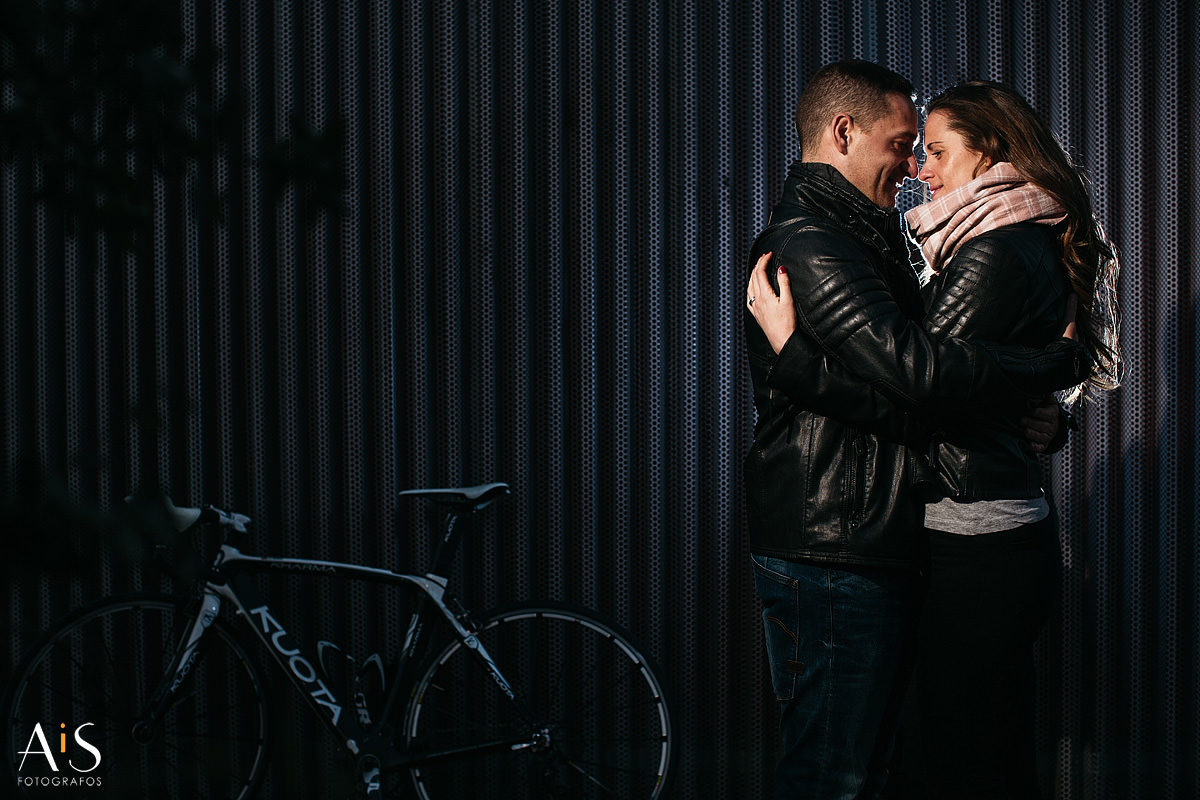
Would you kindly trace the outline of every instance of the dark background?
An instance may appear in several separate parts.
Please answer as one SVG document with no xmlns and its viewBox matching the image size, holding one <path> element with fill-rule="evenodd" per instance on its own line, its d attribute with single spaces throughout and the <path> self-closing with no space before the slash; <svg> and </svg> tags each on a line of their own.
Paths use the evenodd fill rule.
<svg viewBox="0 0 1200 800">
<path fill-rule="evenodd" d="M 1197 13 L 1192 2 L 878 0 L 874 2 L 266 2 L 5 2 L 0 95 L 0 468 L 6 560 L 3 677 L 41 629 L 66 611 L 108 590 L 160 583 L 135 564 L 137 539 L 112 521 L 119 499 L 134 488 L 166 488 L 183 504 L 210 502 L 251 514 L 263 552 L 359 559 L 419 570 L 429 550 L 422 509 L 396 501 L 400 488 L 508 480 L 515 493 L 476 525 L 479 546 L 460 571 L 479 606 L 532 596 L 577 600 L 608 612 L 648 643 L 674 684 L 683 743 L 676 798 L 764 798 L 776 730 L 746 549 L 740 463 L 755 421 L 742 351 L 743 261 L 798 150 L 790 112 L 805 79 L 825 61 L 864 56 L 907 74 L 925 96 L 960 78 L 1001 79 L 1028 97 L 1090 174 L 1098 213 L 1121 252 L 1125 386 L 1085 410 L 1083 431 L 1045 465 L 1063 519 L 1064 599 L 1041 644 L 1038 744 L 1053 796 L 1062 800 L 1192 798 L 1200 791 L 1200 617 L 1197 613 L 1197 317 L 1198 179 Z M 281 584 L 282 598 L 313 624 L 369 638 L 380 617 L 354 595 L 316 594 Z M 305 716 L 276 758 L 304 757 L 320 735 Z M 276 769 L 266 796 L 323 797 L 321 778 L 291 787 Z"/>
</svg>

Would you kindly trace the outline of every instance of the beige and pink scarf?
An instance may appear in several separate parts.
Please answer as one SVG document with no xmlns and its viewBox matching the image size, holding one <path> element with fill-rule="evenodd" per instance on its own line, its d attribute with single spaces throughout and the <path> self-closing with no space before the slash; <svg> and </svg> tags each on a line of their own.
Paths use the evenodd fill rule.
<svg viewBox="0 0 1200 800">
<path fill-rule="evenodd" d="M 936 272 L 970 239 L 984 232 L 1025 221 L 1053 225 L 1067 218 L 1065 209 L 1045 191 L 1025 180 L 1010 162 L 999 162 L 966 184 L 907 212 L 906 218 L 911 236 L 920 247 L 929 268 Z"/>
</svg>

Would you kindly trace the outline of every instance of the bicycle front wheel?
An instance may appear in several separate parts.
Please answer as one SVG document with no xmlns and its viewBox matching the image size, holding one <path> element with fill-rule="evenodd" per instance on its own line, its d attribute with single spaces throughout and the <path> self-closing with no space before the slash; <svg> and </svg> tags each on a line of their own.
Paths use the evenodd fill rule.
<svg viewBox="0 0 1200 800">
<path fill-rule="evenodd" d="M 477 638 L 514 692 L 514 698 L 489 674 L 473 642 L 454 641 L 432 659 L 414 693 L 404 728 L 410 753 L 419 760 L 409 775 L 421 800 L 543 798 L 650 800 L 661 797 L 669 774 L 674 744 L 668 702 L 654 666 L 624 631 L 586 611 L 565 606 L 543 605 L 496 613 L 480 627 Z"/>
<path fill-rule="evenodd" d="M 192 618 L 168 595 L 137 594 L 107 599 L 71 615 L 43 638 L 18 673 L 8 700 L 8 716 L 4 734 L 8 762 L 19 792 L 28 797 L 158 797 L 249 798 L 263 776 L 267 742 L 267 702 L 262 675 L 232 632 L 219 619 L 207 630 L 190 670 L 157 720 L 144 715 L 149 697 L 160 687 L 175 648 Z"/>
</svg>

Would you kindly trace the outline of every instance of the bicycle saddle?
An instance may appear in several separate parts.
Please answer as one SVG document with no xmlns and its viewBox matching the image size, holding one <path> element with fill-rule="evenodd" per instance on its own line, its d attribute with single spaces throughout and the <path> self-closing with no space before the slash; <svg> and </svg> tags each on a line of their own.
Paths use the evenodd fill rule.
<svg viewBox="0 0 1200 800">
<path fill-rule="evenodd" d="M 430 500 L 442 505 L 481 508 L 501 496 L 508 494 L 510 490 L 508 484 L 501 482 L 492 483 L 468 487 L 413 489 L 400 491 L 398 495 L 416 497 Z"/>
</svg>

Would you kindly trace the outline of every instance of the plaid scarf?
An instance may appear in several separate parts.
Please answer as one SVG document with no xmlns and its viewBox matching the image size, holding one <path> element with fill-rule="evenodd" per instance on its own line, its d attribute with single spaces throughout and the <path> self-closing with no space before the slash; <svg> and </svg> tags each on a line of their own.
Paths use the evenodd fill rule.
<svg viewBox="0 0 1200 800">
<path fill-rule="evenodd" d="M 981 233 L 1025 221 L 1053 225 L 1067 218 L 1065 209 L 1042 189 L 1026 181 L 1009 162 L 999 162 L 965 185 L 907 212 L 906 217 L 911 237 L 919 246 L 930 269 L 937 273 L 965 242 Z"/>
</svg>

